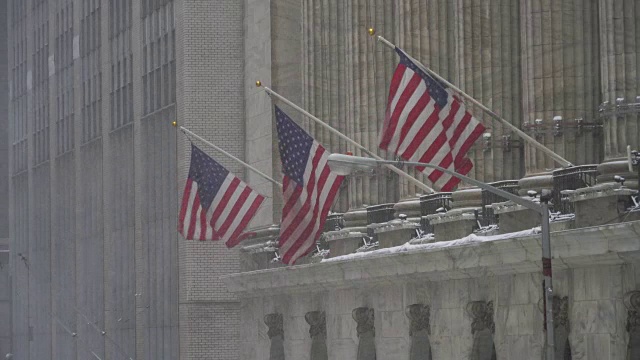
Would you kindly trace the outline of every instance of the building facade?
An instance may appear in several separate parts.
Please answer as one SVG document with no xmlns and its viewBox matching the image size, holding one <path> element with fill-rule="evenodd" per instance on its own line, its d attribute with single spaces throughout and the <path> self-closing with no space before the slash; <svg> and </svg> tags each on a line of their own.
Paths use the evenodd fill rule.
<svg viewBox="0 0 640 360">
<path fill-rule="evenodd" d="M 262 357 L 265 347 L 248 347 L 246 342 L 268 339 L 263 313 L 283 313 L 278 306 L 247 312 L 246 294 L 237 288 L 231 293 L 221 278 L 247 269 L 243 250 L 228 250 L 221 243 L 183 241 L 176 232 L 177 212 L 189 160 L 189 139 L 170 123 L 175 121 L 277 179 L 281 176 L 272 106 L 275 101 L 254 85 L 257 79 L 374 151 L 385 112 L 388 85 L 398 58 L 366 33 L 369 26 L 576 165 L 598 165 L 600 183 L 611 182 L 615 174 L 627 177 L 627 186 L 637 187 L 637 175 L 626 170 L 626 145 L 640 150 L 638 114 L 633 111 L 639 92 L 636 40 L 640 34 L 640 2 L 636 0 L 569 1 L 381 0 L 6 0 L 6 55 L 6 101 L 8 109 L 8 126 L 0 126 L 8 131 L 8 142 L 0 142 L 0 156 L 8 161 L 8 229 L 10 249 L 12 350 L 15 359 L 239 359 Z M 487 126 L 487 136 L 472 149 L 473 177 L 488 182 L 511 180 L 520 183 L 520 190 L 552 188 L 554 163 L 478 109 L 470 108 Z M 364 229 L 367 205 L 398 203 L 402 211 L 414 211 L 419 189 L 390 172 L 380 171 L 348 179 L 333 210 L 344 213 L 347 225 Z M 200 144 L 202 148 L 268 198 L 251 226 L 263 230 L 279 222 L 283 200 L 277 187 Z M 284 105 L 278 104 L 332 152 L 357 151 Z M 458 209 L 477 205 L 477 191 L 454 194 Z M 384 299 L 371 292 L 372 304 L 346 299 L 343 307 L 375 307 Z M 288 356 L 306 358 L 305 352 L 285 341 Z M 499 278 L 465 282 L 470 287 L 500 283 Z M 265 304 L 274 304 L 281 289 L 275 286 Z M 292 315 L 298 318 L 315 309 L 307 306 Z M 337 280 L 341 287 L 356 288 L 355 282 Z M 0 207 L 0 251 L 3 237 L 3 213 Z M 533 311 L 533 294 L 524 311 Z M 507 293 L 496 284 L 494 294 Z M 437 285 L 450 289 L 456 282 Z"/>
</svg>

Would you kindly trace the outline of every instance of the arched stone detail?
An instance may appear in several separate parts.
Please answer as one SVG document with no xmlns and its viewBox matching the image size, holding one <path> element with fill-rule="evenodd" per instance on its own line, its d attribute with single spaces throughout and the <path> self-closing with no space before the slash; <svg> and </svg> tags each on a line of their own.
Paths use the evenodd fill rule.
<svg viewBox="0 0 640 360">
<path fill-rule="evenodd" d="M 470 360 L 496 360 L 496 351 L 493 336 L 495 329 L 493 303 L 492 301 L 473 301 L 467 304 L 467 314 L 473 319 L 471 328 L 473 337 L 473 343 Z"/>
<path fill-rule="evenodd" d="M 373 308 L 364 307 L 360 307 L 353 310 L 352 316 L 358 327 L 356 328 L 359 339 L 358 347 L 357 360 L 376 360 L 375 337 L 374 312 Z"/>
<path fill-rule="evenodd" d="M 265 324 L 268 326 L 268 332 L 267 334 L 270 339 L 270 353 L 269 360 L 285 360 L 284 349 L 284 335 L 283 318 L 282 314 L 278 313 L 272 313 L 266 315 L 264 319 Z"/>
<path fill-rule="evenodd" d="M 310 325 L 309 332 L 312 342 L 310 352 L 310 360 L 328 360 L 328 355 L 326 343 L 326 317 L 324 311 L 312 311 L 305 314 L 305 320 Z"/>
<path fill-rule="evenodd" d="M 624 299 L 624 304 L 628 312 L 627 317 L 626 329 L 629 335 L 629 340 L 627 348 L 627 360 L 640 359 L 640 291 L 634 290 L 625 294 Z"/>
<path fill-rule="evenodd" d="M 421 303 L 409 305 L 406 309 L 405 313 L 410 320 L 410 334 L 411 340 L 409 360 L 432 360 L 432 355 L 430 341 L 429 337 L 430 333 L 430 307 Z"/>
</svg>

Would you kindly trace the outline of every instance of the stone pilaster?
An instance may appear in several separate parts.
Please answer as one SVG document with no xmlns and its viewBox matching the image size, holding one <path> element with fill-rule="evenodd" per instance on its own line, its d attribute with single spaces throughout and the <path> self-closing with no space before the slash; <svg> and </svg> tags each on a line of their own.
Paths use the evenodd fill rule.
<svg viewBox="0 0 640 360">
<path fill-rule="evenodd" d="M 597 109 L 600 102 L 600 67 L 598 55 L 599 37 L 597 32 L 598 14 L 597 4 L 591 1 L 580 0 L 576 1 L 563 0 L 544 2 L 533 0 L 520 0 L 522 47 L 521 52 L 522 63 L 524 128 L 535 127 L 538 141 L 576 165 L 599 163 L 601 159 L 601 135 L 597 132 L 581 132 L 577 130 L 578 118 L 587 123 L 597 121 Z M 528 174 L 539 172 L 558 166 L 549 157 L 529 145 L 525 145 L 525 167 Z M 562 131 L 558 132 L 554 131 L 555 123 L 562 123 Z M 554 121 L 555 116 L 561 116 L 563 121 Z"/>
</svg>

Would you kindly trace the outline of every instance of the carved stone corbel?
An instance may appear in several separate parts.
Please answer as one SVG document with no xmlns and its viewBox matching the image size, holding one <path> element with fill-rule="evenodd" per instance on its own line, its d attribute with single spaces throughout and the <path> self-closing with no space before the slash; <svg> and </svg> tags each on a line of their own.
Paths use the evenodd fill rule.
<svg viewBox="0 0 640 360">
<path fill-rule="evenodd" d="M 495 329 L 493 303 L 492 301 L 473 301 L 467 304 L 467 314 L 473 319 L 471 328 L 473 336 L 473 345 L 471 353 L 470 360 L 496 360 L 496 354 L 493 336 Z"/>
<path fill-rule="evenodd" d="M 370 308 L 366 307 L 360 307 L 353 310 L 352 315 L 353 319 L 357 324 L 357 333 L 359 337 L 362 335 L 370 332 L 375 336 L 374 314 L 374 310 Z"/>
<path fill-rule="evenodd" d="M 310 360 L 328 360 L 328 355 L 326 343 L 326 317 L 324 311 L 312 311 L 305 314 L 305 320 L 310 325 L 309 332 L 312 342 L 310 352 Z"/>
<path fill-rule="evenodd" d="M 279 335 L 284 337 L 283 318 L 282 314 L 278 313 L 273 313 L 265 316 L 264 321 L 268 328 L 268 335 L 271 340 L 274 337 Z"/>
<path fill-rule="evenodd" d="M 488 302 L 482 301 L 473 301 L 468 303 L 467 308 L 467 312 L 472 319 L 472 334 L 486 329 L 490 331 L 491 334 L 495 333 L 494 313 L 492 300 Z"/>
<path fill-rule="evenodd" d="M 285 360 L 284 351 L 284 335 L 283 318 L 282 314 L 278 313 L 272 313 L 268 314 L 264 317 L 264 323 L 268 326 L 268 330 L 267 334 L 270 339 L 270 355 L 269 360 Z"/>
<path fill-rule="evenodd" d="M 627 359 L 636 359 L 640 358 L 640 291 L 634 290 L 625 294 L 623 301 L 628 313 L 627 318 L 626 329 L 629 334 L 629 340 L 627 352 Z"/>
<path fill-rule="evenodd" d="M 364 307 L 360 307 L 353 310 L 352 316 L 358 327 L 356 328 L 359 339 L 358 346 L 357 360 L 376 360 L 375 337 L 374 310 L 372 308 Z"/>
<path fill-rule="evenodd" d="M 428 305 L 420 304 L 412 304 L 407 307 L 405 311 L 406 316 L 410 319 L 410 335 L 411 339 L 409 360 L 432 360 L 432 355 L 429 336 L 430 332 L 430 308 Z"/>
<path fill-rule="evenodd" d="M 420 304 L 412 304 L 407 307 L 405 312 L 407 317 L 410 319 L 410 337 L 417 333 L 423 330 L 427 330 L 427 334 L 430 334 L 430 308 L 428 305 Z"/>
<path fill-rule="evenodd" d="M 306 322 L 310 325 L 309 333 L 311 338 L 318 336 L 322 336 L 326 337 L 326 319 L 324 311 L 312 311 L 305 314 L 305 318 Z"/>
</svg>

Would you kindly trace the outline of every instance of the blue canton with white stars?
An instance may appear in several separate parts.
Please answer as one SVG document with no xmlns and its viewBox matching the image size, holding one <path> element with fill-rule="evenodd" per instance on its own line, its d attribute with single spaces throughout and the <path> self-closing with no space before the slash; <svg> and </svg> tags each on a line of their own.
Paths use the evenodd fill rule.
<svg viewBox="0 0 640 360">
<path fill-rule="evenodd" d="M 198 184 L 198 194 L 200 198 L 200 204 L 203 209 L 208 210 L 213 200 L 220 189 L 229 172 L 229 171 L 197 147 L 192 144 L 191 161 L 188 177 Z"/>
<path fill-rule="evenodd" d="M 301 186 L 304 186 L 304 174 L 309 158 L 310 151 L 314 141 L 312 137 L 309 135 L 276 105 L 275 110 L 277 127 L 279 142 L 279 149 L 283 167 L 284 174 Z"/>
<path fill-rule="evenodd" d="M 432 99 L 438 104 L 441 109 L 445 107 L 448 101 L 449 94 L 446 90 L 446 86 L 429 75 L 418 65 L 411 61 L 409 57 L 400 49 L 396 47 L 396 51 L 400 58 L 400 63 L 404 65 L 420 76 L 425 82 L 426 87 L 429 94 Z"/>
</svg>

